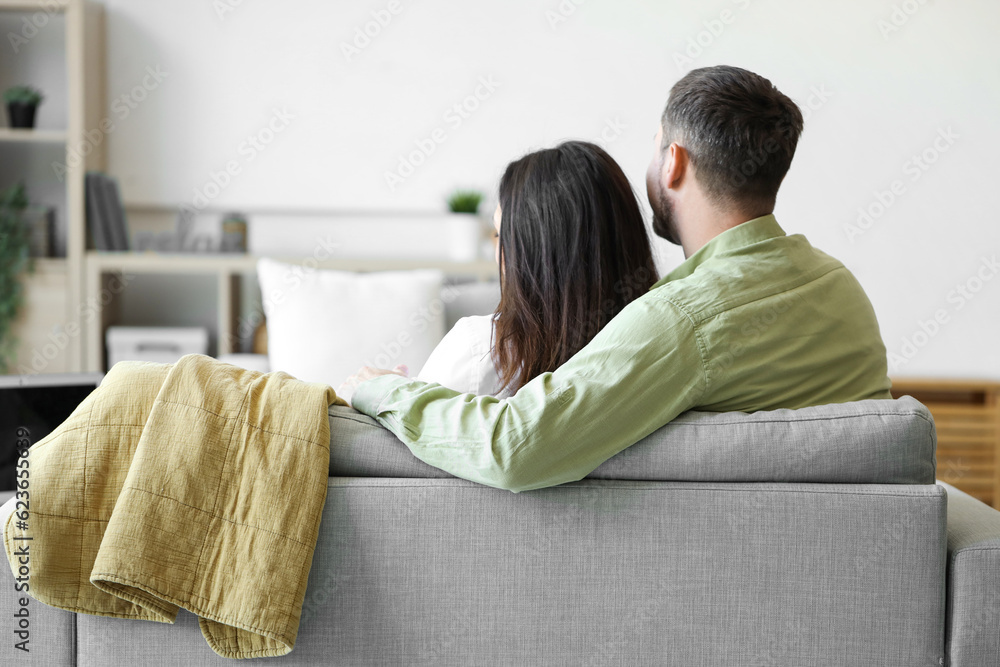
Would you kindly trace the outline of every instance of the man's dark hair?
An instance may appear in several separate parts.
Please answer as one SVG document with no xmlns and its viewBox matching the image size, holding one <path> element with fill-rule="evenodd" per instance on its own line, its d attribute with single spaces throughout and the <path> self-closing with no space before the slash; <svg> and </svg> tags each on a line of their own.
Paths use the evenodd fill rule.
<svg viewBox="0 0 1000 667">
<path fill-rule="evenodd" d="M 722 207 L 760 215 L 772 212 L 779 187 L 790 166 L 803 125 L 802 115 L 797 105 L 765 78 L 746 70 L 730 66 L 718 66 L 692 70 L 673 86 L 661 120 L 664 150 L 675 141 L 687 150 L 699 182 L 712 202 Z"/>
</svg>

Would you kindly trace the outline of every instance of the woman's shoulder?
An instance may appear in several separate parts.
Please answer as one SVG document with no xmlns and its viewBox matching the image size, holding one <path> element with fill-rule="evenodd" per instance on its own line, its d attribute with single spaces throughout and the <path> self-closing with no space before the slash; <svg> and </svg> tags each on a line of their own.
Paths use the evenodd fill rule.
<svg viewBox="0 0 1000 667">
<path fill-rule="evenodd" d="M 438 383 L 458 391 L 479 394 L 490 394 L 496 391 L 498 381 L 491 359 L 491 349 L 493 326 L 493 315 L 471 316 L 460 318 L 434 350 L 416 379 Z"/>
<path fill-rule="evenodd" d="M 502 383 L 493 363 L 492 354 L 492 349 L 494 338 L 495 314 L 463 317 L 456 324 L 456 328 L 462 326 L 471 356 L 473 378 L 473 387 L 472 392 L 478 395 L 491 395 L 502 397 L 508 395 L 500 391 L 500 387 Z"/>
<path fill-rule="evenodd" d="M 491 357 L 492 346 L 493 342 L 494 320 L 493 314 L 483 316 L 467 316 L 458 320 L 449 335 L 454 334 L 463 341 L 463 346 L 471 357 L 480 362 Z"/>
<path fill-rule="evenodd" d="M 460 326 L 492 329 L 496 317 L 493 313 L 488 315 L 477 315 L 465 316 L 456 321 L 456 326 Z"/>
<path fill-rule="evenodd" d="M 456 323 L 453 329 L 477 338 L 485 336 L 491 340 L 494 326 L 495 316 L 491 315 L 478 315 L 462 317 Z"/>
</svg>

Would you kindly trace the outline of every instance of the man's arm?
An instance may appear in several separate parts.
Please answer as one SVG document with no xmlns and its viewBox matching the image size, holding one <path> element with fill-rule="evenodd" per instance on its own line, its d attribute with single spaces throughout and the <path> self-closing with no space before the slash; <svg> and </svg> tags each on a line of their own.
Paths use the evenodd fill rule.
<svg viewBox="0 0 1000 667">
<path fill-rule="evenodd" d="M 521 388 L 515 396 L 504 400 L 455 392 L 440 386 L 388 375 L 361 382 L 351 400 L 355 408 L 373 417 L 403 441 L 418 458 L 453 475 L 480 483 L 517 492 L 580 480 L 606 460 L 697 404 L 707 389 L 705 354 L 692 321 L 669 301 L 649 293 L 624 309 L 581 351 L 555 372 L 542 374 Z"/>
</svg>

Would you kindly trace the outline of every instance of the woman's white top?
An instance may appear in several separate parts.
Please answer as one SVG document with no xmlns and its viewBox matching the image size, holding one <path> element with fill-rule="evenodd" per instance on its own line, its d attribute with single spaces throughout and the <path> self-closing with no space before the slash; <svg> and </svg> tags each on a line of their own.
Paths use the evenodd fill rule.
<svg viewBox="0 0 1000 667">
<path fill-rule="evenodd" d="M 491 395 L 501 398 L 510 397 L 510 391 L 500 392 L 501 381 L 492 361 L 491 350 L 494 326 L 494 315 L 462 317 L 436 347 L 417 376 L 418 380 L 435 383 L 459 392 L 480 395 Z"/>
</svg>

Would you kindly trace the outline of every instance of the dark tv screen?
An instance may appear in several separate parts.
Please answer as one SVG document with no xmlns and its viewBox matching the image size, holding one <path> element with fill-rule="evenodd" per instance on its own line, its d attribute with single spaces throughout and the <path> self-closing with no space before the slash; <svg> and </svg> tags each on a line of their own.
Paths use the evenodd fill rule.
<svg viewBox="0 0 1000 667">
<path fill-rule="evenodd" d="M 79 375 L 39 376 L 20 378 L 14 376 L 0 377 L 0 490 L 11 490 L 15 488 L 16 468 L 18 457 L 17 439 L 24 437 L 32 445 L 44 438 L 69 417 L 79 404 L 96 388 L 100 380 L 100 374 L 81 374 Z"/>
</svg>

